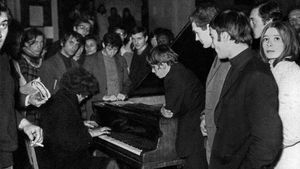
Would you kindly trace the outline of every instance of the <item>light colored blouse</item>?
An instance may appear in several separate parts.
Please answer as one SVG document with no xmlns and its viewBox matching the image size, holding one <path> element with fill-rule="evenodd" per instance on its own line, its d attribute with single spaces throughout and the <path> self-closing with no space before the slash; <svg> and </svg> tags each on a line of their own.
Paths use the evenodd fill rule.
<svg viewBox="0 0 300 169">
<path fill-rule="evenodd" d="M 287 61 L 280 61 L 274 68 L 271 63 L 271 70 L 274 76 L 278 86 L 279 92 L 279 114 L 281 118 L 283 125 L 283 146 L 286 147 L 292 146 L 299 142 L 300 142 L 300 68 L 295 62 Z"/>
</svg>

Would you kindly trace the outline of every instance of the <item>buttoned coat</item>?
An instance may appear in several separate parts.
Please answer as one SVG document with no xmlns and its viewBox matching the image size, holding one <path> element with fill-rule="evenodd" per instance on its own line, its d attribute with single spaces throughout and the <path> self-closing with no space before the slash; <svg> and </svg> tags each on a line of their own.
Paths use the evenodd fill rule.
<svg viewBox="0 0 300 169">
<path fill-rule="evenodd" d="M 263 169 L 272 168 L 278 154 L 281 149 L 282 141 L 282 126 L 278 111 L 278 89 L 274 78 L 268 65 L 260 61 L 254 52 L 250 49 L 246 49 L 232 59 L 238 59 L 238 65 L 232 65 L 233 61 L 230 61 L 233 70 L 229 70 L 230 79 L 226 79 L 221 93 L 219 102 L 216 108 L 215 115 L 216 132 L 213 144 L 209 169 Z"/>
</svg>

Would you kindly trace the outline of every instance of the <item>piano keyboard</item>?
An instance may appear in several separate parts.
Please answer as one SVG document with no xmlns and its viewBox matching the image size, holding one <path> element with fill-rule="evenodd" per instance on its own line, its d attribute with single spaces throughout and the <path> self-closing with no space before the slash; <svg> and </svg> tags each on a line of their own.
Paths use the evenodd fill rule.
<svg viewBox="0 0 300 169">
<path fill-rule="evenodd" d="M 98 136 L 99 138 L 115 145 L 131 152 L 135 154 L 140 156 L 142 151 L 142 150 L 127 144 L 123 142 L 109 136 L 105 135 L 100 135 L 102 136 Z"/>
</svg>

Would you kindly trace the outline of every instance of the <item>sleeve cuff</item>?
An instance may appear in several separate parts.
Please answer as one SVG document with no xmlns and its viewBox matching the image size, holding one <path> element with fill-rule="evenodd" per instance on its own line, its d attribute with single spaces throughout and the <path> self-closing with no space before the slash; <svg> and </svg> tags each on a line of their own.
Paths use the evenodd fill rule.
<svg viewBox="0 0 300 169">
<path fill-rule="evenodd" d="M 31 95 L 27 95 L 25 98 L 25 107 L 29 106 L 29 96 Z"/>
</svg>

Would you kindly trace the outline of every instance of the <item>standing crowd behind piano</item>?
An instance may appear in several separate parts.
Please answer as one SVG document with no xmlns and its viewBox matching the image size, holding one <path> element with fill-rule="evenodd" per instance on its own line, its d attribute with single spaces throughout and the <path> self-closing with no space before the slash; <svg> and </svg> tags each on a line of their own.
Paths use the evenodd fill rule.
<svg viewBox="0 0 300 169">
<path fill-rule="evenodd" d="M 1 115 L 3 119 L 1 130 L 0 145 L 0 168 L 13 168 L 12 153 L 17 147 L 17 128 L 23 129 L 31 141 L 31 145 L 36 147 L 40 168 L 120 168 L 115 160 L 108 157 L 94 157 L 89 149 L 93 137 L 110 133 L 110 128 L 100 127 L 93 119 L 92 101 L 98 100 L 107 101 L 125 100 L 150 78 L 149 86 L 164 83 L 165 103 L 161 109 L 161 115 L 166 118 L 178 118 L 176 146 L 177 155 L 185 160 L 184 169 L 247 169 L 253 168 L 300 169 L 300 90 L 299 85 L 300 81 L 299 54 L 299 42 L 300 8 L 292 9 L 285 21 L 280 6 L 274 0 L 254 5 L 248 17 L 243 11 L 231 10 L 220 11 L 211 3 L 202 3 L 189 17 L 195 37 L 203 46 L 203 50 L 214 49 L 213 61 L 204 87 L 194 73 L 177 61 L 179 56 L 170 48 L 174 38 L 172 31 L 164 28 L 157 28 L 151 34 L 143 27 L 137 25 L 129 9 L 125 7 L 122 18 L 115 8 L 111 8 L 111 15 L 107 18 L 105 6 L 100 4 L 97 12 L 86 12 L 78 10 L 72 19 L 73 23 L 71 29 L 64 33 L 60 40 L 49 46 L 45 43 L 45 37 L 42 32 L 34 28 L 23 29 L 20 25 L 10 26 L 11 17 L 6 6 L 0 2 L 0 30 L 3 46 L 0 54 L 3 59 L 1 89 Z"/>
</svg>

